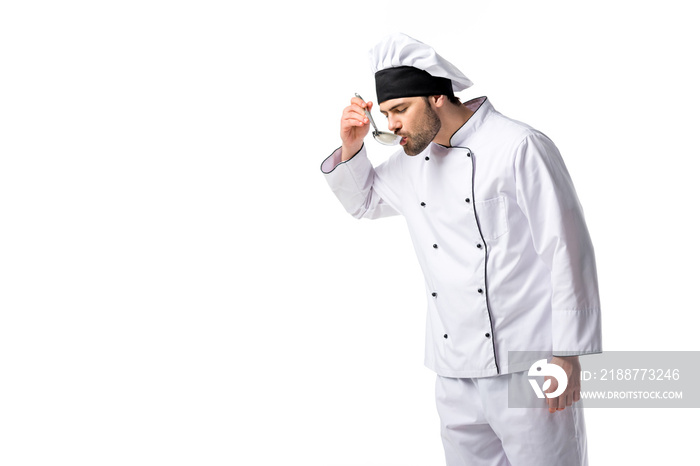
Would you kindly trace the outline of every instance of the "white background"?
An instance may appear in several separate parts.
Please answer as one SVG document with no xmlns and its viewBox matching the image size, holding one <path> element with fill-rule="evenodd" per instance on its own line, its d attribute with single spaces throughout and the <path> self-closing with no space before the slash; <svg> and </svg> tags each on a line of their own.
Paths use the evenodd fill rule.
<svg viewBox="0 0 700 466">
<path fill-rule="evenodd" d="M 461 99 L 487 95 L 500 112 L 543 130 L 560 147 L 578 190 L 596 248 L 604 313 L 604 347 L 608 350 L 697 350 L 699 229 L 697 220 L 699 71 L 697 65 L 698 32 L 691 2 L 597 1 L 571 4 L 557 1 L 248 2 L 216 1 L 29 1 L 1 3 L 0 29 L 0 463 L 4 465 L 440 465 L 443 458 L 433 397 L 434 375 L 422 366 L 424 311 L 423 281 L 402 219 L 357 222 L 345 213 L 326 185 L 318 165 L 338 144 L 339 115 L 354 92 L 375 99 L 366 51 L 388 32 L 401 31 L 433 46 L 476 83 Z M 674 464 L 694 454 L 696 410 L 586 410 L 591 464 Z M 381 162 L 390 152 L 368 140 L 372 161 Z"/>
</svg>

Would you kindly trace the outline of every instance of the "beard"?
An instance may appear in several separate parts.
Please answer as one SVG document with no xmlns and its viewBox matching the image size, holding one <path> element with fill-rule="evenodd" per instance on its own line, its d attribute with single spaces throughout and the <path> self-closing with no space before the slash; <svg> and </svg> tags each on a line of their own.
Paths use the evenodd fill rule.
<svg viewBox="0 0 700 466">
<path fill-rule="evenodd" d="M 416 129 L 410 133 L 403 134 L 400 132 L 396 133 L 407 138 L 407 143 L 403 146 L 404 152 L 408 155 L 413 156 L 418 154 L 425 150 L 441 129 L 441 122 L 437 114 L 430 106 L 428 102 L 425 102 L 426 108 L 423 114 L 416 124 Z"/>
</svg>

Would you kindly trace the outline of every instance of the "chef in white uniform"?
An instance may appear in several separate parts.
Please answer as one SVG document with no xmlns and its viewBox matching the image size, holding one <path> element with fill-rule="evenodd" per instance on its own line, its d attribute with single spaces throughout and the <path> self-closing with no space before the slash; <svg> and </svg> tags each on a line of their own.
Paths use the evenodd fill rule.
<svg viewBox="0 0 700 466">
<path fill-rule="evenodd" d="M 461 104 L 454 94 L 471 86 L 470 80 L 427 45 L 403 34 L 391 34 L 370 51 L 380 112 L 386 116 L 390 130 L 402 137 L 400 150 L 376 168 L 369 161 L 363 141 L 370 128 L 365 112 L 374 105 L 354 97 L 341 118 L 342 146 L 321 163 L 321 170 L 341 203 L 353 217 L 374 219 L 399 214 L 405 217 L 425 280 L 427 305 L 425 365 L 436 373 L 436 398 L 447 465 L 579 466 L 587 464 L 586 435 L 580 399 L 580 355 L 601 352 L 601 324 L 596 269 L 592 245 L 570 176 L 554 143 L 541 132 L 498 113 L 485 96 Z M 525 380 L 528 370 L 544 352 L 552 363 L 562 367 L 569 378 L 564 394 L 543 401 L 541 409 L 508 407 L 508 383 Z"/>
</svg>

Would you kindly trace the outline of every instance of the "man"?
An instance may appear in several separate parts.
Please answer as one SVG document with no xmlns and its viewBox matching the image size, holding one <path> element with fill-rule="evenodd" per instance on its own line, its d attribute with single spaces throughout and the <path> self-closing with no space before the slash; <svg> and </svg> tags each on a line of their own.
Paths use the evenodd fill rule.
<svg viewBox="0 0 700 466">
<path fill-rule="evenodd" d="M 587 465 L 586 436 L 582 410 L 573 407 L 580 397 L 580 355 L 601 352 L 600 311 L 594 253 L 575 190 L 557 148 L 543 133 L 498 113 L 485 96 L 462 104 L 453 94 L 472 85 L 469 79 L 427 45 L 400 33 L 388 37 L 370 51 L 380 112 L 388 118 L 389 130 L 400 136 L 402 149 L 375 169 L 368 160 L 363 141 L 370 128 L 366 112 L 374 105 L 355 97 L 341 115 L 341 146 L 320 166 L 330 186 L 348 212 L 358 218 L 377 218 L 400 214 L 405 217 L 425 279 L 428 307 L 425 365 L 437 373 L 436 398 L 447 465 Z M 540 356 L 527 356 L 532 351 L 546 354 L 567 373 L 566 390 L 540 409 L 508 407 L 508 383 L 522 383 Z"/>
</svg>

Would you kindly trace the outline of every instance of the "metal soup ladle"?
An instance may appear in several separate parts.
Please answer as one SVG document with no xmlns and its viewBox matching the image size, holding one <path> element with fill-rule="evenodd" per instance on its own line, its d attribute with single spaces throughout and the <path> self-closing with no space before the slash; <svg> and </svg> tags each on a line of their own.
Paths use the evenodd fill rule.
<svg viewBox="0 0 700 466">
<path fill-rule="evenodd" d="M 386 145 L 395 145 L 399 143 L 402 137 L 393 133 L 384 131 L 379 131 L 374 121 L 370 112 L 365 108 L 364 111 L 365 114 L 368 118 L 374 129 L 371 136 L 380 143 Z M 364 101 L 364 100 L 359 94 L 355 93 L 357 97 Z"/>
</svg>

